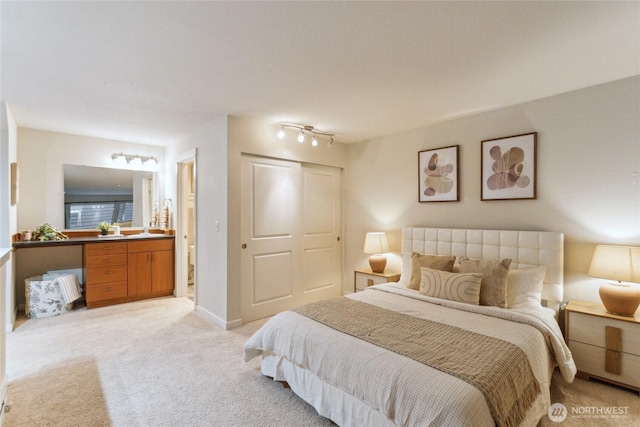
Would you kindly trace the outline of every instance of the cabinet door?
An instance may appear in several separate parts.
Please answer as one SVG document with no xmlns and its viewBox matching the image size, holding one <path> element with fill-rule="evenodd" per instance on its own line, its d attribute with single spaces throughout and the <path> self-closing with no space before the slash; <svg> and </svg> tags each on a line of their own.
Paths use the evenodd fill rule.
<svg viewBox="0 0 640 427">
<path fill-rule="evenodd" d="M 152 273 L 152 252 L 139 252 L 137 253 L 129 253 L 128 258 L 128 295 L 133 296 L 147 294 L 151 293 Z"/>
<path fill-rule="evenodd" d="M 152 280 L 151 282 L 152 292 L 174 291 L 174 262 L 173 251 L 157 251 L 152 253 Z"/>
</svg>

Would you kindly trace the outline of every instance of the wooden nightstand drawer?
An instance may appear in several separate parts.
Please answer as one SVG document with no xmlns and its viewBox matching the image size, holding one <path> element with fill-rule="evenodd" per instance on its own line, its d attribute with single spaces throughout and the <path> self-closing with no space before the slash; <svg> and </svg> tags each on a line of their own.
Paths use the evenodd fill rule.
<svg viewBox="0 0 640 427">
<path fill-rule="evenodd" d="M 356 270 L 354 275 L 355 291 L 360 291 L 364 290 L 369 286 L 390 282 L 397 282 L 400 278 L 400 274 L 394 272 L 374 273 L 370 271 L 360 270 Z"/>
<path fill-rule="evenodd" d="M 606 348 L 595 346 L 569 340 L 569 344 L 574 360 L 579 371 L 625 384 L 640 388 L 640 356 L 633 355 L 626 353 L 620 353 L 620 374 L 616 374 L 606 371 Z"/>
<path fill-rule="evenodd" d="M 567 342 L 577 368 L 579 377 L 587 380 L 592 377 L 636 390 L 640 393 L 640 318 L 615 315 L 606 312 L 601 304 L 572 301 L 567 305 L 565 319 L 566 325 L 565 329 Z"/>
<path fill-rule="evenodd" d="M 640 328 L 635 324 L 614 319 L 603 318 L 586 314 L 573 312 L 569 311 L 568 314 L 570 318 L 568 322 L 569 328 L 567 334 L 569 340 L 601 347 L 605 348 L 606 340 L 606 327 L 612 327 L 620 330 L 621 334 L 621 347 L 616 350 L 635 355 L 640 356 Z"/>
</svg>

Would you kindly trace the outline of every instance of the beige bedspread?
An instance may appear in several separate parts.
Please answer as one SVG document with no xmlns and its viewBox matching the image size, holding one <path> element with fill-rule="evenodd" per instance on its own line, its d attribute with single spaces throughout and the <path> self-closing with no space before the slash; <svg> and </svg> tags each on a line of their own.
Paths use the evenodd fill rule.
<svg viewBox="0 0 640 427">
<path fill-rule="evenodd" d="M 519 426 L 540 391 L 540 385 L 534 376 L 526 356 L 520 348 L 508 342 L 453 326 L 400 313 L 343 297 L 326 300 L 298 307 L 294 311 L 327 326 L 450 374 L 472 385 L 482 392 L 497 426 Z"/>
<path fill-rule="evenodd" d="M 315 384 L 313 389 L 293 389 L 296 393 L 314 405 L 320 414 L 332 418 L 340 425 L 407 425 L 416 426 L 461 425 L 491 426 L 494 421 L 484 396 L 476 388 L 453 376 L 380 347 L 349 336 L 292 311 L 287 311 L 274 316 L 246 342 L 244 349 L 246 361 L 263 354 L 263 373 L 298 384 Z M 351 298 L 410 315 L 443 323 L 510 342 L 520 348 L 528 359 L 541 390 L 521 425 L 534 427 L 549 407 L 549 367 L 552 362 L 560 365 L 564 377 L 570 381 L 575 373 L 575 367 L 554 319 L 542 319 L 533 313 L 515 313 L 508 310 L 473 306 L 454 308 L 428 302 L 426 298 L 413 291 L 398 289 L 388 285 L 379 285 L 372 289 L 350 295 Z"/>
</svg>

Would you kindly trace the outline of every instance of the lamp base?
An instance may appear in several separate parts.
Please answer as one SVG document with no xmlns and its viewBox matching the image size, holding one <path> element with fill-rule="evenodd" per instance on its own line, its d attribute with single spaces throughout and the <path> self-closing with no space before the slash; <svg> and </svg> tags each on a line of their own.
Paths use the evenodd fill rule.
<svg viewBox="0 0 640 427">
<path fill-rule="evenodd" d="M 379 255 L 375 254 L 370 256 L 369 260 L 369 264 L 372 271 L 372 272 L 377 273 L 383 273 L 386 267 L 387 260 L 385 255 Z"/>
<path fill-rule="evenodd" d="M 607 311 L 614 314 L 625 316 L 634 316 L 637 309 L 640 304 L 640 290 L 634 288 L 628 285 L 610 283 L 600 287 L 599 294 L 603 304 Z"/>
</svg>

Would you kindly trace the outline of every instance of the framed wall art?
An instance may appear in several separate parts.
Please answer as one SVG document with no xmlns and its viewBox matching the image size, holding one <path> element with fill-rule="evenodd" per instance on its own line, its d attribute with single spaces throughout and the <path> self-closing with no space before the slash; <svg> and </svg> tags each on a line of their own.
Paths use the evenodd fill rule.
<svg viewBox="0 0 640 427">
<path fill-rule="evenodd" d="M 436 202 L 459 201 L 459 145 L 421 151 L 418 153 L 419 167 L 419 202 Z"/>
<path fill-rule="evenodd" d="M 537 132 L 481 141 L 481 200 L 503 200 L 526 199 L 536 199 L 536 154 Z"/>
<path fill-rule="evenodd" d="M 10 164 L 11 178 L 11 205 L 14 206 L 18 204 L 19 200 L 19 167 L 17 163 L 14 162 Z"/>
</svg>

